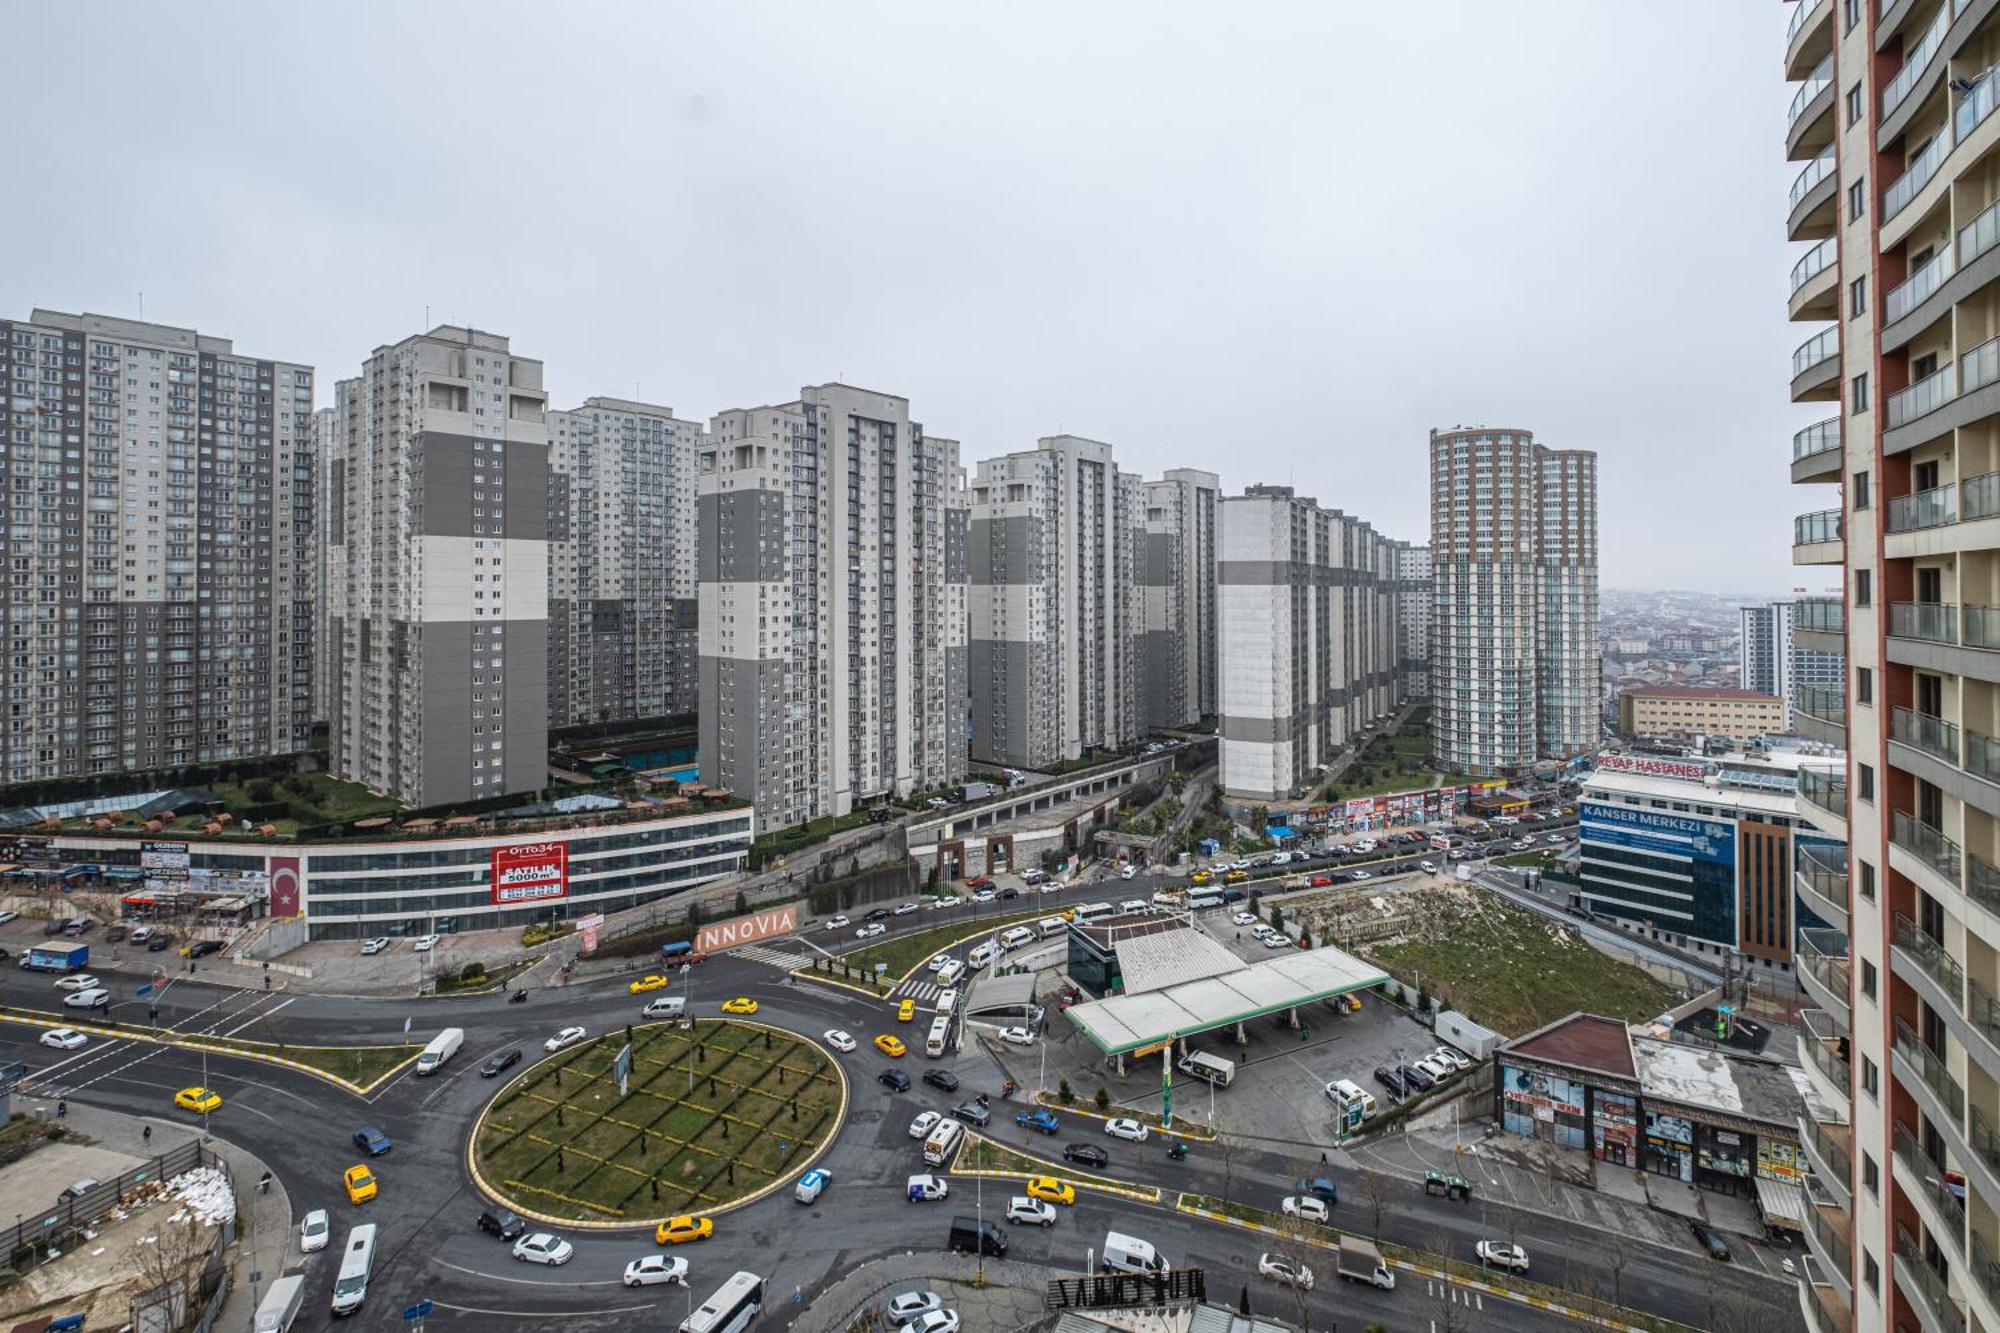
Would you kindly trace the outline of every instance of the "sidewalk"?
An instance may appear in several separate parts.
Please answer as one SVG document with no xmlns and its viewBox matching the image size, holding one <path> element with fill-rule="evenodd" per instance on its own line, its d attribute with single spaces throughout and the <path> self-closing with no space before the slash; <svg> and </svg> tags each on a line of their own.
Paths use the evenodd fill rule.
<svg viewBox="0 0 2000 1333">
<path fill-rule="evenodd" d="M 207 1145 L 226 1163 L 238 1197 L 238 1242 L 229 1251 L 230 1289 L 214 1327 L 227 1333 L 251 1328 L 258 1299 L 280 1275 L 293 1255 L 294 1220 L 285 1187 L 275 1178 L 268 1194 L 259 1195 L 256 1183 L 268 1168 L 259 1158 L 225 1141 L 210 1137 Z M 201 1137 L 200 1131 L 179 1122 L 71 1104 L 64 1119 L 64 1125 L 110 1149 L 141 1159 Z M 53 1119 L 57 1109 L 53 1100 L 16 1095 L 16 1108 L 30 1115 Z M 142 1133 L 148 1124 L 153 1128 L 150 1144 Z"/>
</svg>

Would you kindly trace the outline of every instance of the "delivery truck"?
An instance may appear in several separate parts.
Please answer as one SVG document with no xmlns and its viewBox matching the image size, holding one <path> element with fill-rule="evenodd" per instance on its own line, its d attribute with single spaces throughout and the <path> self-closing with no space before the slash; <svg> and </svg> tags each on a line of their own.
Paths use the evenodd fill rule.
<svg viewBox="0 0 2000 1333">
<path fill-rule="evenodd" d="M 1337 1271 L 1342 1278 L 1349 1281 L 1364 1282 L 1383 1290 L 1393 1290 L 1396 1276 L 1387 1266 L 1377 1246 L 1373 1241 L 1355 1236 L 1343 1235 L 1338 1246 Z"/>
<path fill-rule="evenodd" d="M 426 1076 L 436 1073 L 462 1046 L 465 1034 L 462 1029 L 454 1027 L 442 1030 L 427 1045 L 418 1058 L 415 1073 L 420 1076 Z"/>
<path fill-rule="evenodd" d="M 25 969 L 49 972 L 74 973 L 85 968 L 89 961 L 89 947 L 86 943 L 31 946 L 22 956 L 20 965 Z"/>
</svg>

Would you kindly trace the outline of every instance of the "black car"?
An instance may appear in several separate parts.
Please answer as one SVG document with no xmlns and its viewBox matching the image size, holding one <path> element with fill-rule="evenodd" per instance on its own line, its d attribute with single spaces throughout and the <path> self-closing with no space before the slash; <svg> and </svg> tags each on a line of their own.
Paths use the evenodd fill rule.
<svg viewBox="0 0 2000 1333">
<path fill-rule="evenodd" d="M 1710 1257 L 1718 1262 L 1730 1262 L 1732 1257 L 1728 1246 L 1721 1236 L 1710 1227 L 1697 1220 L 1690 1219 L 1690 1226 L 1696 1238 Z"/>
<path fill-rule="evenodd" d="M 1244 901 L 1247 896 L 1243 890 L 1235 888 L 1225 888 L 1222 896 L 1225 903 L 1235 903 Z"/>
<path fill-rule="evenodd" d="M 1375 1068 L 1374 1078 L 1394 1096 L 1400 1098 L 1406 1094 L 1405 1082 L 1396 1068 L 1385 1066 Z"/>
<path fill-rule="evenodd" d="M 1434 1077 L 1425 1071 L 1413 1065 L 1402 1065 L 1399 1072 L 1407 1086 L 1418 1091 L 1426 1091 L 1435 1086 L 1436 1081 Z"/>
<path fill-rule="evenodd" d="M 1105 1168 L 1108 1164 L 1108 1153 L 1098 1145 L 1083 1143 L 1072 1143 L 1065 1146 L 1063 1156 L 1065 1160 L 1094 1168 Z"/>
<path fill-rule="evenodd" d="M 1008 887 L 1001 892 L 1000 897 L 1004 900 L 1009 900 L 1019 898 L 1019 891 L 1013 887 Z"/>
<path fill-rule="evenodd" d="M 194 943 L 190 948 L 188 956 L 193 959 L 204 958 L 220 952 L 224 947 L 221 942 L 213 940 L 202 940 Z"/>
<path fill-rule="evenodd" d="M 106 943 L 113 943 L 121 941 L 127 937 L 128 931 L 124 925 L 112 925 L 106 929 L 104 938 Z"/>
<path fill-rule="evenodd" d="M 901 1070 L 889 1069 L 881 1072 L 878 1076 L 878 1082 L 895 1093 L 909 1090 L 911 1086 L 911 1081 L 908 1075 Z"/>
<path fill-rule="evenodd" d="M 880 921 L 888 919 L 891 914 L 888 909 L 878 907 L 867 912 L 864 919 L 868 921 Z"/>
<path fill-rule="evenodd" d="M 951 1115 L 962 1122 L 969 1123 L 981 1128 L 987 1127 L 991 1121 L 990 1111 L 975 1101 L 968 1101 L 953 1108 Z"/>
<path fill-rule="evenodd" d="M 484 1078 L 494 1078 L 521 1061 L 522 1055 L 520 1049 L 508 1049 L 489 1056 L 480 1067 L 480 1076 Z"/>
<path fill-rule="evenodd" d="M 510 1211 L 499 1208 L 490 1208 L 481 1212 L 477 1221 L 477 1229 L 504 1241 L 513 1241 L 525 1233 L 526 1223 Z"/>
<path fill-rule="evenodd" d="M 172 946 L 172 937 L 164 933 L 152 935 L 147 944 L 147 951 L 152 952 L 163 952 Z"/>
<path fill-rule="evenodd" d="M 947 1092 L 959 1089 L 960 1083 L 958 1077 L 944 1069 L 931 1069 L 926 1071 L 922 1078 L 923 1083 Z"/>
</svg>

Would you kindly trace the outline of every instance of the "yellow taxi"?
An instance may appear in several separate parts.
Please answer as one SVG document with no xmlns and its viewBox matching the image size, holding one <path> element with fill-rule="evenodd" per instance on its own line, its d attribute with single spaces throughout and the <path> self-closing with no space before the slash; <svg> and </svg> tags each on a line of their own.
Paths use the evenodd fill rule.
<svg viewBox="0 0 2000 1333">
<path fill-rule="evenodd" d="M 214 1091 L 197 1086 L 185 1088 L 175 1094 L 173 1100 L 176 1107 L 206 1115 L 220 1108 L 224 1100 Z"/>
<path fill-rule="evenodd" d="M 670 983 L 669 978 L 656 974 L 650 974 L 629 983 L 629 993 L 636 994 L 649 992 L 666 988 Z"/>
<path fill-rule="evenodd" d="M 1211 871 L 1204 869 L 1195 872 L 1191 878 L 1192 885 L 1204 886 L 1213 882 L 1214 877 Z"/>
<path fill-rule="evenodd" d="M 655 1236 L 657 1244 L 676 1244 L 704 1240 L 712 1236 L 714 1229 L 713 1219 L 707 1216 L 679 1215 L 668 1219 L 657 1226 Z"/>
<path fill-rule="evenodd" d="M 735 1015 L 753 1015 L 757 1013 L 759 1006 L 757 1001 L 751 998 L 739 996 L 724 1002 L 721 1007 L 723 1013 Z"/>
<path fill-rule="evenodd" d="M 910 1022 L 915 1018 L 916 1001 L 912 998 L 903 998 L 898 1007 L 898 1020 L 902 1022 Z"/>
<path fill-rule="evenodd" d="M 878 1035 L 874 1040 L 874 1045 L 886 1055 L 899 1058 L 905 1055 L 907 1047 L 899 1038 L 889 1034 Z"/>
<path fill-rule="evenodd" d="M 1249 877 L 1247 871 L 1239 870 L 1232 870 L 1225 876 L 1225 882 L 1230 883 L 1239 883 L 1247 881 Z"/>
<path fill-rule="evenodd" d="M 1027 1179 L 1025 1190 L 1028 1195 L 1033 1198 L 1066 1205 L 1073 1205 L 1075 1201 L 1075 1189 L 1070 1183 L 1054 1177 L 1034 1176 Z"/>
<path fill-rule="evenodd" d="M 378 1181 L 368 1166 L 358 1164 L 348 1168 L 343 1175 L 343 1181 L 350 1204 L 358 1205 L 376 1198 L 379 1192 Z"/>
</svg>

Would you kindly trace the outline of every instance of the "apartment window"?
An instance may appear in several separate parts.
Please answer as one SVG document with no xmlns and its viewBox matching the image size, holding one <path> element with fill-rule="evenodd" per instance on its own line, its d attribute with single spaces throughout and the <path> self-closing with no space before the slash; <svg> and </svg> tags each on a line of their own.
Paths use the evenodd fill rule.
<svg viewBox="0 0 2000 1333">
<path fill-rule="evenodd" d="M 1862 1071 L 1862 1086 L 1871 1098 L 1879 1099 L 1879 1068 L 1867 1055 L 1861 1055 L 1860 1060 Z"/>
<path fill-rule="evenodd" d="M 1867 279 L 1864 275 L 1854 279 L 1849 285 L 1849 313 L 1851 317 L 1859 317 L 1867 312 Z"/>
<path fill-rule="evenodd" d="M 1876 881 L 1875 868 L 1867 861 L 1856 861 L 1860 871 L 1859 893 L 1863 899 L 1872 902 L 1876 897 Z"/>
<path fill-rule="evenodd" d="M 1872 1296 L 1879 1298 L 1879 1289 L 1880 1277 L 1879 1266 L 1874 1256 L 1864 1248 L 1864 1256 L 1863 1271 L 1864 1283 Z"/>
<path fill-rule="evenodd" d="M 1860 988 L 1863 995 L 1872 1000 L 1876 998 L 1877 986 L 1877 969 L 1873 963 L 1864 959 L 1861 963 L 1860 982 Z"/>
<path fill-rule="evenodd" d="M 1873 1195 L 1879 1195 L 1880 1176 L 1878 1162 L 1865 1148 L 1862 1152 L 1862 1184 Z"/>
<path fill-rule="evenodd" d="M 1868 607 L 1872 605 L 1872 571 L 1867 569 L 1854 570 L 1854 606 L 1859 607 Z"/>
<path fill-rule="evenodd" d="M 1872 669 L 1865 667 L 1857 667 L 1856 672 L 1856 704 L 1861 705 L 1872 705 Z"/>
<path fill-rule="evenodd" d="M 1865 179 L 1851 183 L 1848 190 L 1849 204 L 1849 221 L 1859 221 L 1865 214 L 1866 193 Z"/>
<path fill-rule="evenodd" d="M 1861 470 L 1853 474 L 1850 488 L 1853 499 L 1853 509 L 1858 512 L 1869 508 L 1871 503 L 1871 485 L 1869 471 Z"/>
<path fill-rule="evenodd" d="M 1852 377 L 1850 387 L 1850 398 L 1852 411 L 1859 413 L 1869 411 L 1870 394 L 1868 376 L 1865 372 Z"/>
<path fill-rule="evenodd" d="M 1846 92 L 1846 125 L 1850 129 L 1861 123 L 1863 114 L 1863 95 L 1861 83 L 1857 82 Z"/>
<path fill-rule="evenodd" d="M 1874 798 L 1874 771 L 1871 765 L 1859 762 L 1856 766 L 1856 792 L 1858 799 L 1872 802 Z"/>
</svg>

